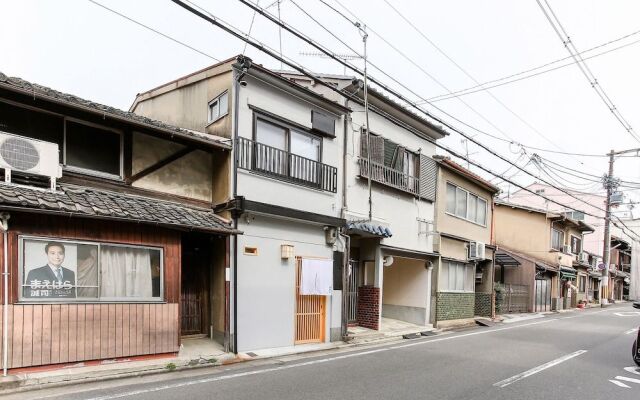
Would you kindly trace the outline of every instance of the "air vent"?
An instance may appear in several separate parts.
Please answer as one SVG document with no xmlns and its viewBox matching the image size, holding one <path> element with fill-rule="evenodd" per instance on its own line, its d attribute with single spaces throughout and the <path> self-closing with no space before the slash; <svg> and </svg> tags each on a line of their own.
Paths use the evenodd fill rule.
<svg viewBox="0 0 640 400">
<path fill-rule="evenodd" d="M 27 171 L 35 168 L 38 164 L 40 159 L 38 151 L 35 147 L 29 140 L 17 137 L 9 137 L 4 140 L 0 146 L 0 155 L 5 163 L 13 169 L 20 171 Z"/>
</svg>

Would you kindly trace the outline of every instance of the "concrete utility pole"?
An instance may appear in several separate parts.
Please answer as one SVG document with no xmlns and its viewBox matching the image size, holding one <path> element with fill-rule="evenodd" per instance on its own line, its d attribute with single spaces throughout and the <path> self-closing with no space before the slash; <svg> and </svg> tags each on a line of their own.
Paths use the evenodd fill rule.
<svg viewBox="0 0 640 400">
<path fill-rule="evenodd" d="M 605 207 L 605 220 L 604 233 L 603 256 L 603 261 L 604 267 L 601 283 L 601 290 L 600 295 L 601 305 L 605 307 L 608 303 L 609 289 L 609 274 L 611 234 L 610 230 L 611 220 L 611 197 L 614 190 L 618 187 L 619 183 L 613 176 L 613 172 L 615 156 L 630 153 L 640 153 L 640 148 L 637 148 L 615 152 L 613 149 L 608 153 L 609 157 L 609 167 L 608 174 L 603 177 L 603 183 L 607 193 Z"/>
<path fill-rule="evenodd" d="M 366 25 L 361 25 L 356 22 L 356 26 L 359 30 L 363 40 L 364 50 L 363 58 L 364 56 L 364 97 L 365 119 L 367 147 L 368 185 L 368 196 L 369 214 L 368 212 L 369 221 L 372 221 L 372 176 L 371 153 L 372 151 L 371 146 L 369 120 L 368 90 L 367 57 L 367 43 L 368 35 L 366 31 Z"/>
</svg>

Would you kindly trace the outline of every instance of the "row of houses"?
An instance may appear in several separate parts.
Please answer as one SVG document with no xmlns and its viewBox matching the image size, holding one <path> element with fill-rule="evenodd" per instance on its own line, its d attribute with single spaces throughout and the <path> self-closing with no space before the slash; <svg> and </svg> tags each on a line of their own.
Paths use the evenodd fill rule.
<svg viewBox="0 0 640 400">
<path fill-rule="evenodd" d="M 435 142 L 448 134 L 432 121 L 411 112 L 375 90 L 369 89 L 369 132 L 363 105 L 364 84 L 353 77 L 325 75 L 321 78 L 347 97 L 302 75 L 270 70 L 240 55 L 140 94 L 126 112 L 0 73 L 0 207 L 3 232 L 2 339 L 2 366 L 14 371 L 37 366 L 177 353 L 185 339 L 196 338 L 216 342 L 226 351 L 241 353 L 350 339 L 355 329 L 381 331 L 400 324 L 418 331 L 467 324 L 477 316 L 492 317 L 498 313 L 555 310 L 598 299 L 598 265 L 583 248 L 584 235 L 595 230 L 575 215 L 497 200 L 498 187 L 451 160 L 435 154 Z M 619 245 L 613 254 L 621 259 L 613 276 L 625 278 L 629 252 Z M 614 280 L 613 293 L 623 293 L 625 287 Z"/>
</svg>

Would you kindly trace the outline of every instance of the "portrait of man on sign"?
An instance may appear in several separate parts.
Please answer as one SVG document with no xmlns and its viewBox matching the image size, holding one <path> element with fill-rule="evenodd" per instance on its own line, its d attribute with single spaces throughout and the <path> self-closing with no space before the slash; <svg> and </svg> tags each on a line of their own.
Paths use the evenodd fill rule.
<svg viewBox="0 0 640 400">
<path fill-rule="evenodd" d="M 63 266 L 66 255 L 66 249 L 64 244 L 60 242 L 51 241 L 44 244 L 44 251 L 47 261 L 45 266 L 33 268 L 29 271 L 25 280 L 24 293 L 24 297 L 33 298 L 76 298 L 76 284 L 75 273 L 70 269 Z"/>
</svg>

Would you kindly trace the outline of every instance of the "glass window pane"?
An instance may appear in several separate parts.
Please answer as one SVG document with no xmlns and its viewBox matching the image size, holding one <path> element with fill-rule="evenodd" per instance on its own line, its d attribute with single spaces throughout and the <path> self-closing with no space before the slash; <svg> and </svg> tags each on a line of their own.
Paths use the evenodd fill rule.
<svg viewBox="0 0 640 400">
<path fill-rule="evenodd" d="M 464 266 L 461 264 L 456 264 L 456 277 L 455 290 L 461 291 L 464 290 Z"/>
<path fill-rule="evenodd" d="M 116 132 L 73 122 L 67 120 L 66 129 L 66 165 L 99 172 L 120 176 L 120 160 L 121 148 L 120 144 L 121 136 Z"/>
<path fill-rule="evenodd" d="M 316 161 L 320 161 L 320 142 L 319 138 L 313 137 L 309 135 L 304 134 L 291 130 L 291 153 Z"/>
<path fill-rule="evenodd" d="M 259 120 L 258 119 L 257 124 L 256 138 L 257 142 L 285 151 L 287 150 L 286 141 L 286 131 L 285 129 L 269 123 Z"/>
<path fill-rule="evenodd" d="M 100 293 L 101 297 L 114 298 L 145 298 L 160 297 L 159 285 L 160 279 L 159 270 L 159 250 L 130 247 L 102 245 L 100 251 L 100 260 L 101 282 Z"/>
<path fill-rule="evenodd" d="M 456 215 L 460 217 L 465 218 L 467 217 L 467 192 L 464 191 L 457 187 L 456 192 Z"/>
<path fill-rule="evenodd" d="M 449 263 L 448 285 L 448 289 L 451 290 L 456 290 L 456 271 L 457 273 L 456 264 L 454 263 Z"/>
<path fill-rule="evenodd" d="M 453 184 L 447 183 L 446 188 L 446 212 L 453 214 L 455 214 L 456 204 L 456 188 Z"/>
<path fill-rule="evenodd" d="M 219 116 L 223 116 L 227 114 L 228 112 L 228 93 L 225 93 L 219 97 Z"/>
<path fill-rule="evenodd" d="M 468 198 L 468 213 L 467 218 L 472 221 L 476 222 L 477 202 L 478 198 L 474 195 L 469 195 Z"/>
<path fill-rule="evenodd" d="M 477 213 L 476 222 L 482 225 L 486 225 L 487 203 L 484 199 L 478 198 L 478 202 Z"/>
<path fill-rule="evenodd" d="M 218 118 L 220 114 L 219 109 L 219 102 L 220 101 L 216 100 L 209 104 L 209 122 L 214 121 Z"/>
<path fill-rule="evenodd" d="M 472 266 L 465 266 L 465 279 L 464 290 L 468 292 L 473 292 L 475 289 L 475 268 Z"/>
</svg>

